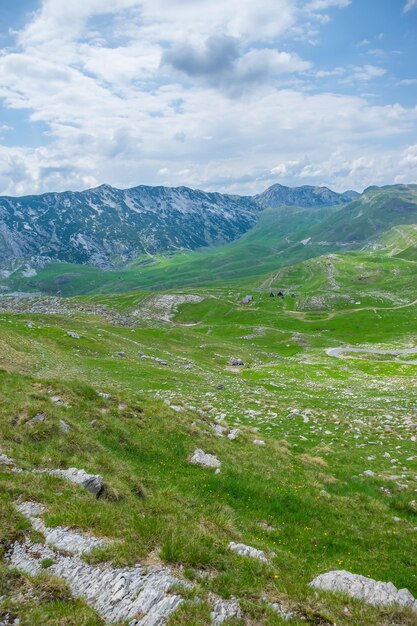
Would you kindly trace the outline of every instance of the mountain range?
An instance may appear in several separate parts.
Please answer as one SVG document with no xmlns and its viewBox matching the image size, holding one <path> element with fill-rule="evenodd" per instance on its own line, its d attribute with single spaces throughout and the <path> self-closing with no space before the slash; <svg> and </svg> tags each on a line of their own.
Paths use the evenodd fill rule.
<svg viewBox="0 0 417 626">
<path fill-rule="evenodd" d="M 325 187 L 305 187 L 292 188 L 276 185 L 255 196 L 243 196 L 204 192 L 183 187 L 178 188 L 141 186 L 122 191 L 104 185 L 87 191 L 55 193 L 20 198 L 0 197 L 0 290 L 37 291 L 67 295 L 97 291 L 119 292 L 134 289 L 169 289 L 181 286 L 228 282 L 258 276 L 307 259 L 341 251 L 379 248 L 394 240 L 397 251 L 411 260 L 417 259 L 414 230 L 406 230 L 417 224 L 417 185 L 397 185 L 367 188 L 362 194 L 351 192 L 339 194 Z M 408 235 L 404 243 L 399 228 Z"/>
<path fill-rule="evenodd" d="M 249 230 L 257 223 L 260 211 L 267 207 L 293 206 L 304 207 L 323 207 L 343 204 L 350 201 L 351 194 L 339 194 L 324 187 L 307 186 L 296 188 L 274 185 L 261 194 L 252 197 L 205 192 L 184 187 L 175 188 L 140 186 L 122 191 L 107 185 L 81 192 L 49 193 L 37 196 L 13 197 L 0 197 L 0 262 L 9 261 L 16 258 L 29 259 L 33 258 L 93 265 L 106 269 L 144 254 L 152 255 L 162 252 L 173 252 L 177 250 L 191 250 L 230 242 Z"/>
</svg>

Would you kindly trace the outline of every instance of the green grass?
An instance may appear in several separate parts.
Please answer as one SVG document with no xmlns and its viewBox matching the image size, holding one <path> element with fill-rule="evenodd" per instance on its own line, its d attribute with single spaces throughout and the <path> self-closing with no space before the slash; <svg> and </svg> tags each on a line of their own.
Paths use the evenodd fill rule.
<svg viewBox="0 0 417 626">
<path fill-rule="evenodd" d="M 305 245 L 300 243 L 306 236 L 307 230 L 335 211 L 337 207 L 302 209 L 284 207 L 279 209 L 269 209 L 262 211 L 258 224 L 247 233 L 234 242 L 226 245 L 193 252 L 180 252 L 172 256 L 141 259 L 131 263 L 129 267 L 122 267 L 114 271 L 103 271 L 96 267 L 58 263 L 51 263 L 38 273 L 37 277 L 25 278 L 18 273 L 6 282 L 15 290 L 39 290 L 43 292 L 69 296 L 86 293 L 99 292 L 115 293 L 141 289 L 169 289 L 181 285 L 229 283 L 233 281 L 245 279 L 264 274 L 281 266 L 318 255 L 329 248 L 318 245 Z M 289 247 L 288 235 L 292 242 Z"/>
<path fill-rule="evenodd" d="M 18 497 L 43 502 L 48 508 L 47 523 L 83 529 L 115 541 L 88 559 L 128 565 L 156 558 L 183 568 L 203 603 L 186 602 L 170 624 L 209 624 L 208 594 L 240 597 L 246 614 L 256 624 L 283 624 L 266 606 L 264 599 L 280 600 L 297 612 L 296 624 L 414 624 L 416 619 L 404 611 L 377 609 L 326 594 L 315 595 L 307 585 L 316 574 L 342 568 L 417 591 L 414 554 L 417 516 L 411 504 L 417 490 L 415 448 L 407 420 L 415 419 L 417 366 L 357 353 L 342 360 L 329 357 L 324 350 L 342 345 L 404 348 L 414 343 L 417 318 L 412 263 L 380 253 L 358 252 L 309 260 L 240 285 L 202 287 L 191 292 L 204 296 L 202 303 L 181 305 L 174 324 L 143 320 L 137 329 L 113 327 L 98 318 L 77 313 L 71 317 L 27 314 L 2 314 L 0 324 L 0 448 L 24 468 L 77 466 L 105 477 L 106 496 L 97 500 L 77 487 L 47 475 L 0 472 L 0 536 L 2 549 L 29 533 L 28 524 L 12 506 Z M 41 578 L 33 579 L 9 573 L 3 561 L 0 572 L 0 596 L 7 595 L 0 607 L 20 617 L 23 624 L 100 624 L 100 619 L 86 604 L 71 599 L 62 584 L 50 578 L 47 566 Z M 154 293 L 132 292 L 127 294 L 86 296 L 82 299 L 130 312 L 152 304 Z M 238 557 L 226 549 L 229 541 L 240 541 L 275 554 L 269 566 Z M 187 459 L 197 446 L 218 456 L 222 463 L 221 475 L 190 465 Z M 222 414 L 228 425 L 244 431 L 236 442 L 216 436 L 209 425 Z M 240 356 L 247 365 L 241 369 L 227 367 L 231 356 Z M 40 410 L 47 416 L 44 422 L 31 426 L 26 422 Z M 312 414 L 288 418 L 290 406 Z M 240 303 L 245 292 L 255 295 L 251 306 Z M 68 406 L 55 406 L 49 396 L 58 394 Z M 72 427 L 67 435 L 59 431 L 60 418 Z M 285 298 L 270 298 L 270 289 L 285 291 Z M 141 353 L 168 361 L 168 366 L 142 357 Z M 111 392 L 110 401 L 97 396 L 96 390 Z M 362 477 L 365 469 L 373 469 L 377 478 Z M 403 474 L 403 489 L 390 475 Z M 384 425 L 387 413 L 393 417 L 390 431 Z M 255 438 L 265 439 L 266 447 L 252 445 Z M 79 333 L 80 340 L 67 336 L 69 330 Z M 180 323 L 201 322 L 193 327 Z"/>
</svg>

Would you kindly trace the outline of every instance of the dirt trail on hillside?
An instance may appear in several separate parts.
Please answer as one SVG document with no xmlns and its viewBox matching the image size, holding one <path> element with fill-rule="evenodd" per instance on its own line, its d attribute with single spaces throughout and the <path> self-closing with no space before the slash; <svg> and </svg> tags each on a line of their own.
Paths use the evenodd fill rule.
<svg viewBox="0 0 417 626">
<path fill-rule="evenodd" d="M 374 311 L 375 313 L 378 311 L 390 311 L 410 307 L 417 304 L 417 299 L 409 303 L 400 305 L 393 307 L 376 307 L 372 306 L 340 310 L 331 312 L 319 311 L 294 311 L 286 310 L 285 313 L 309 323 L 316 323 L 319 321 L 328 321 L 339 315 L 345 315 L 365 311 Z M 312 314 L 326 314 L 327 316 L 318 320 L 316 319 L 310 320 L 305 317 Z"/>
</svg>

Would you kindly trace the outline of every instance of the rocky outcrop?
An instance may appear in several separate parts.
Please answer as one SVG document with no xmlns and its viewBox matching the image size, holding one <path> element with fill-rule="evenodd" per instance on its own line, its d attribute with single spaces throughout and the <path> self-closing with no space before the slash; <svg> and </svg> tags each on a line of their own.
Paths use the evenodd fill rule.
<svg viewBox="0 0 417 626">
<path fill-rule="evenodd" d="M 37 575 L 43 570 L 42 565 L 46 560 L 52 563 L 48 569 L 50 573 L 66 581 L 73 595 L 86 600 L 103 618 L 108 625 L 115 622 L 128 621 L 131 626 L 159 626 L 165 624 L 170 615 L 176 610 L 182 601 L 181 596 L 169 592 L 174 585 L 182 584 L 180 580 L 175 578 L 169 569 L 161 567 L 152 567 L 114 568 L 108 565 L 98 566 L 89 565 L 76 556 L 66 556 L 43 544 L 33 543 L 28 539 L 23 543 L 14 543 L 8 554 L 9 565 L 29 575 Z"/>
<path fill-rule="evenodd" d="M 417 601 L 407 589 L 402 589 L 398 590 L 392 583 L 380 582 L 364 576 L 354 574 L 350 572 L 342 570 L 335 570 L 318 576 L 310 583 L 311 587 L 325 591 L 343 593 L 359 600 L 362 600 L 372 605 L 383 607 L 397 605 L 406 608 L 410 608 L 417 612 Z"/>
<path fill-rule="evenodd" d="M 41 517 L 46 512 L 46 508 L 42 505 L 38 503 L 27 501 L 16 505 L 17 510 L 31 522 L 33 528 L 42 533 L 45 537 L 46 543 L 59 550 L 78 555 L 87 553 L 106 544 L 104 540 L 95 538 L 95 537 L 75 532 L 67 528 L 59 527 L 61 526 L 51 528 L 46 526 Z"/>
<path fill-rule="evenodd" d="M 68 469 L 49 469 L 37 470 L 38 473 L 46 473 L 46 474 L 58 476 L 64 479 L 77 484 L 83 487 L 96 496 L 100 496 L 104 488 L 104 482 L 101 476 L 87 473 L 84 469 L 70 468 Z"/>
<path fill-rule="evenodd" d="M 244 366 L 244 362 L 241 358 L 237 357 L 231 357 L 229 361 L 230 366 L 236 367 L 240 367 Z"/>
<path fill-rule="evenodd" d="M 212 596 L 211 599 L 213 602 L 213 608 L 211 614 L 212 626 L 220 626 L 229 619 L 242 617 L 242 612 L 240 608 L 239 602 L 236 598 L 232 598 L 227 600 L 222 598 L 217 598 Z"/>
<path fill-rule="evenodd" d="M 181 596 L 170 591 L 174 585 L 189 585 L 176 578 L 168 567 L 143 567 L 139 565 L 132 568 L 114 568 L 107 564 L 100 566 L 92 566 L 79 559 L 81 555 L 105 544 L 104 540 L 92 536 L 82 535 L 62 527 L 48 528 L 40 518 L 46 510 L 42 504 L 31 502 L 24 502 L 16 505 L 18 510 L 30 521 L 34 529 L 44 534 L 47 545 L 32 542 L 27 538 L 24 543 L 15 542 L 6 555 L 11 567 L 32 576 L 44 571 L 45 563 L 49 572 L 67 582 L 73 595 L 85 599 L 103 618 L 107 624 L 123 621 L 129 621 L 130 626 L 162 626 L 183 600 Z"/>
<path fill-rule="evenodd" d="M 268 562 L 268 560 L 264 552 L 264 551 L 255 548 L 241 543 L 230 542 L 228 547 L 231 550 L 242 556 L 253 558 L 260 560 L 266 563 Z"/>
<path fill-rule="evenodd" d="M 220 468 L 221 462 L 214 455 L 206 453 L 201 449 L 197 448 L 194 452 L 190 459 L 190 463 L 194 464 L 209 468 Z"/>
</svg>

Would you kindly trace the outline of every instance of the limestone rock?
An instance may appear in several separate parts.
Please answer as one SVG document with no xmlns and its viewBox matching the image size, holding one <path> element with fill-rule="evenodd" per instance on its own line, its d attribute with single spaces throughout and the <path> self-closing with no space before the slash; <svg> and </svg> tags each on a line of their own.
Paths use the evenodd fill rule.
<svg viewBox="0 0 417 626">
<path fill-rule="evenodd" d="M 213 609 L 211 613 L 212 626 L 220 626 L 226 621 L 233 618 L 241 618 L 242 614 L 239 603 L 237 599 L 233 598 L 226 600 L 222 598 L 217 598 L 215 597 L 210 599 L 214 600 Z"/>
<path fill-rule="evenodd" d="M 287 621 L 291 620 L 294 616 L 294 613 L 291 611 L 286 611 L 283 607 L 280 602 L 276 602 L 272 603 L 268 603 L 271 609 L 284 620 Z"/>
<path fill-rule="evenodd" d="M 22 515 L 29 519 L 34 529 L 44 534 L 47 544 L 51 545 L 56 549 L 78 555 L 85 554 L 96 548 L 103 546 L 107 543 L 104 540 L 75 532 L 67 528 L 60 527 L 60 526 L 52 528 L 46 526 L 40 517 L 46 510 L 44 506 L 38 503 L 28 501 L 16 505 L 16 507 Z"/>
<path fill-rule="evenodd" d="M 200 465 L 204 467 L 213 468 L 220 468 L 221 462 L 213 455 L 206 453 L 201 449 L 197 448 L 194 452 L 189 461 L 193 464 Z"/>
<path fill-rule="evenodd" d="M 238 437 L 242 432 L 240 429 L 236 428 L 237 429 L 232 429 L 227 436 L 229 440 L 236 440 Z"/>
<path fill-rule="evenodd" d="M 67 336 L 68 336 L 75 339 L 80 339 L 80 335 L 75 332 L 69 331 L 67 332 Z"/>
<path fill-rule="evenodd" d="M 248 557 L 255 558 L 264 562 L 268 562 L 268 559 L 263 551 L 247 545 L 239 543 L 230 542 L 228 547 L 231 550 L 242 556 L 246 556 Z"/>
<path fill-rule="evenodd" d="M 358 575 L 342 570 L 335 570 L 318 576 L 309 584 L 314 588 L 326 591 L 343 593 L 360 600 L 362 600 L 372 605 L 382 607 L 387 606 L 398 605 L 406 608 L 410 608 L 417 612 L 417 601 L 407 589 L 398 590 L 392 583 L 380 582 L 364 576 Z"/>
<path fill-rule="evenodd" d="M 266 441 L 256 439 L 256 440 L 253 441 L 253 444 L 258 446 L 262 446 L 261 447 L 266 445 L 265 442 Z"/>
<path fill-rule="evenodd" d="M 95 475 L 89 474 L 82 469 L 70 468 L 65 470 L 61 469 L 52 469 L 38 470 L 39 472 L 57 476 L 80 485 L 96 496 L 100 495 L 104 487 L 104 483 L 102 477 L 99 475 Z"/>
<path fill-rule="evenodd" d="M 170 593 L 171 586 L 181 584 L 181 581 L 173 576 L 168 568 L 152 567 L 114 568 L 107 565 L 92 566 L 84 562 L 77 556 L 66 556 L 42 544 L 35 544 L 27 539 L 24 544 L 14 543 L 7 556 L 10 566 L 30 575 L 38 575 L 42 570 L 42 561 L 49 558 L 53 563 L 47 570 L 52 574 L 66 581 L 75 597 L 82 598 L 102 616 L 106 623 L 130 621 L 131 626 L 162 626 L 183 600 L 181 596 Z"/>
</svg>

